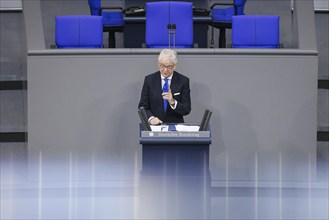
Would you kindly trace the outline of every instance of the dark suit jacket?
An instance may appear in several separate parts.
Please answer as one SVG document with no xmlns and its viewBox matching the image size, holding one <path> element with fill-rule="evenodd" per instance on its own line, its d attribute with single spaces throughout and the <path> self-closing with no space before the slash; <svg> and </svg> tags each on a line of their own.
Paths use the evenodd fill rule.
<svg viewBox="0 0 329 220">
<path fill-rule="evenodd" d="M 191 110 L 190 88 L 189 83 L 189 78 L 177 72 L 174 72 L 171 81 L 170 87 L 173 97 L 177 102 L 176 109 L 173 110 L 168 104 L 166 112 L 164 110 L 162 94 L 161 73 L 158 71 L 154 73 L 146 76 L 144 80 L 143 88 L 142 89 L 140 102 L 138 107 L 144 107 L 146 111 L 148 118 L 152 116 L 158 117 L 162 122 L 167 123 L 183 123 L 184 121 L 183 116 L 189 114 Z"/>
</svg>

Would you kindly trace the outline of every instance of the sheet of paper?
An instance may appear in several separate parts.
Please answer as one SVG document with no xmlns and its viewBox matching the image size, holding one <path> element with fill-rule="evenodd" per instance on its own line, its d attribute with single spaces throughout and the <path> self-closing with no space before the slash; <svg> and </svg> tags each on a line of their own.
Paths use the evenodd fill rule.
<svg viewBox="0 0 329 220">
<path fill-rule="evenodd" d="M 167 125 L 154 125 L 156 126 L 152 125 L 151 126 L 151 130 L 154 131 L 168 131 L 168 127 L 170 126 Z"/>
<path fill-rule="evenodd" d="M 177 131 L 187 131 L 191 132 L 195 131 L 199 131 L 200 126 L 188 125 L 176 124 L 178 125 L 175 125 Z M 169 126 L 167 125 L 151 125 L 151 130 L 154 131 L 159 131 L 157 132 L 164 131 L 169 131 Z"/>
<path fill-rule="evenodd" d="M 178 124 L 176 126 L 176 130 L 179 131 L 199 131 L 199 127 L 201 126 L 184 125 Z"/>
</svg>

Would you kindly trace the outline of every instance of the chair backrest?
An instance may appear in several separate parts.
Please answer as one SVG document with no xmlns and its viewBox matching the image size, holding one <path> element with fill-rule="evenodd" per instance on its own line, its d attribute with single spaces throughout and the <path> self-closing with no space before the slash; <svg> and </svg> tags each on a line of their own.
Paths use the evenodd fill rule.
<svg viewBox="0 0 329 220">
<path fill-rule="evenodd" d="M 119 25 L 123 25 L 124 23 L 123 13 L 120 11 L 113 11 L 109 12 L 102 12 L 101 14 L 103 18 L 103 25 Z"/>
<path fill-rule="evenodd" d="M 101 10 L 100 12 L 101 6 L 101 0 L 88 0 L 89 8 L 90 6 L 91 15 L 93 15 L 100 16 L 101 14 Z"/>
<path fill-rule="evenodd" d="M 75 15 L 77 16 L 56 16 L 55 21 L 55 36 L 56 44 L 57 48 L 98 48 L 102 47 L 103 41 L 103 35 L 102 18 L 99 16 L 88 16 L 80 15 L 82 16 Z"/>
<path fill-rule="evenodd" d="M 279 16 L 269 15 L 248 15 L 244 16 L 233 16 L 232 25 L 232 47 L 239 48 L 278 48 L 280 44 L 280 33 Z"/>
<path fill-rule="evenodd" d="M 233 3 L 216 3 L 211 6 L 211 10 L 212 20 L 214 21 L 221 22 L 219 21 L 226 22 L 231 22 L 232 20 L 232 16 L 237 15 L 244 15 L 244 8 L 247 0 L 234 0 Z"/>
<path fill-rule="evenodd" d="M 169 35 L 168 24 L 174 24 L 176 27 L 175 31 L 175 35 L 170 35 L 170 47 L 183 48 L 189 48 L 193 47 L 193 14 L 192 3 L 188 2 L 173 2 L 164 1 L 160 2 L 150 2 L 146 3 L 146 40 L 145 42 L 147 47 L 152 47 L 165 48 L 169 46 Z"/>
<path fill-rule="evenodd" d="M 244 12 L 244 8 L 247 0 L 234 0 L 234 4 L 236 8 L 236 12 L 235 15 L 242 15 L 246 14 Z"/>
<path fill-rule="evenodd" d="M 117 25 L 123 25 L 124 23 L 123 15 L 123 11 L 121 7 L 102 7 L 101 2 L 101 0 L 88 0 L 88 2 L 90 9 L 91 15 L 98 16 L 102 16 L 104 26 Z"/>
</svg>

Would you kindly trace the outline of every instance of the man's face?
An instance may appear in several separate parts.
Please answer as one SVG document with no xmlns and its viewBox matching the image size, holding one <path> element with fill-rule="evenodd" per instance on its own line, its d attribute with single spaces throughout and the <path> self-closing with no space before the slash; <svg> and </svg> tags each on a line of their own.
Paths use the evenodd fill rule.
<svg viewBox="0 0 329 220">
<path fill-rule="evenodd" d="M 162 76 L 166 78 L 171 76 L 176 67 L 176 65 L 170 62 L 162 61 L 160 62 L 159 63 L 159 69 L 161 73 Z"/>
</svg>

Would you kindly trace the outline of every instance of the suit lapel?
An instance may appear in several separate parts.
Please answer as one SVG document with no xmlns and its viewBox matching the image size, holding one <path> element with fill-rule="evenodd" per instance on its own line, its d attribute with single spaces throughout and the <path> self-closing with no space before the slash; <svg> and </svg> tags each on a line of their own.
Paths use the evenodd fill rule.
<svg viewBox="0 0 329 220">
<path fill-rule="evenodd" d="M 154 83 L 155 89 L 155 91 L 159 94 L 156 94 L 162 96 L 162 90 L 161 73 L 159 72 L 157 72 L 154 82 L 151 83 Z"/>
<path fill-rule="evenodd" d="M 159 108 L 161 108 L 161 110 L 160 111 L 162 116 L 160 117 L 163 118 L 165 114 L 165 113 L 163 109 L 164 109 L 164 103 L 162 97 L 162 82 L 161 75 L 160 71 L 159 71 L 156 76 L 155 78 L 155 82 L 153 82 L 155 86 L 156 96 L 160 98 L 158 99 L 162 101 L 159 102 Z"/>
<path fill-rule="evenodd" d="M 177 93 L 178 85 L 178 76 L 176 72 L 174 72 L 171 82 L 170 87 L 172 93 L 173 95 L 176 91 Z"/>
<path fill-rule="evenodd" d="M 154 96 L 155 96 L 158 103 L 156 104 L 158 107 L 160 112 L 163 112 L 164 106 L 163 108 L 162 93 L 161 74 L 159 70 L 157 73 L 156 71 L 154 78 L 153 78 L 151 83 L 151 87 L 154 92 Z"/>
</svg>

